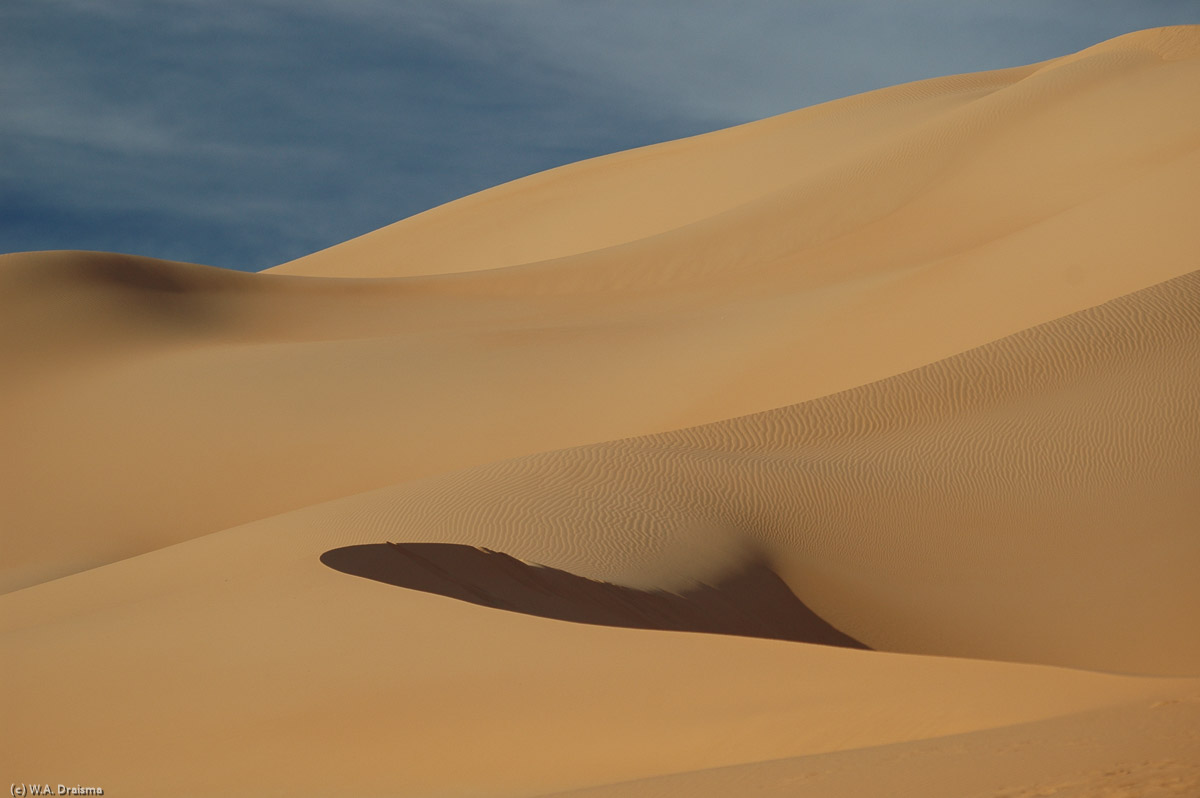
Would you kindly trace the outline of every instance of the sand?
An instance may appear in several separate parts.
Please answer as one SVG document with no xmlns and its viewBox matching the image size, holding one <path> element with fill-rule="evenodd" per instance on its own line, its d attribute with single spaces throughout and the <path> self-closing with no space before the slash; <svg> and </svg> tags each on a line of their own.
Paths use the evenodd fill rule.
<svg viewBox="0 0 1200 798">
<path fill-rule="evenodd" d="M 1200 795 L 1200 269 L 1200 26 L 1141 31 L 1041 64 L 891 87 L 706 135 L 584 161 L 487 190 L 260 274 L 114 254 L 65 251 L 0 255 L 0 450 L 0 602 L 0 710 L 0 767 L 12 782 L 102 786 L 109 795 L 620 796 L 1095 796 Z"/>
</svg>

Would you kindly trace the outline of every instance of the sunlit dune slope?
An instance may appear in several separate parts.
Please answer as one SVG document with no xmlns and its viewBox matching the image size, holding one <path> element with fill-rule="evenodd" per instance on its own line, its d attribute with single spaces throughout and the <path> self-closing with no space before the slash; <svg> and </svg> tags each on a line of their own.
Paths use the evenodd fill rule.
<svg viewBox="0 0 1200 798">
<path fill-rule="evenodd" d="M 1030 723 L 857 750 L 777 759 L 721 768 L 710 768 L 545 795 L 539 798 L 695 798 L 792 798 L 799 793 L 807 798 L 876 798 L 883 795 L 929 798 L 1125 798 L 1175 798 L 1200 794 L 1200 760 L 1196 755 L 1196 730 L 1200 725 L 1200 699 L 1168 700 L 1134 703 Z"/>
<path fill-rule="evenodd" d="M 263 517 L 402 481 L 537 452 L 687 427 L 805 401 L 893 376 L 1191 271 L 1200 247 L 1200 104 L 1193 102 L 1200 76 L 1196 27 L 1139 32 L 1042 65 L 893 87 L 726 131 L 567 167 L 488 191 L 280 270 L 327 275 L 237 274 L 199 266 L 93 253 L 35 253 L 0 257 L 0 362 L 12 378 L 0 383 L 0 444 L 17 455 L 0 461 L 1 590 L 31 584 Z"/>
</svg>

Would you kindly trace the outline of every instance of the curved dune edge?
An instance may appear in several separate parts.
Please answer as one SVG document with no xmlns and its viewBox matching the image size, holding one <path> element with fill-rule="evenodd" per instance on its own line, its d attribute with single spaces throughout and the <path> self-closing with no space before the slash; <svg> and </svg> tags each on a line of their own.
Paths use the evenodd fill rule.
<svg viewBox="0 0 1200 798">
<path fill-rule="evenodd" d="M 580 577 L 562 570 L 526 563 L 501 552 L 457 544 L 421 543 L 389 543 L 341 547 L 324 552 L 319 560 L 334 570 L 404 588 L 423 591 L 497 609 L 574 622 L 608 626 L 746 636 L 865 649 L 861 643 L 835 629 L 806 607 L 772 571 L 760 563 L 750 563 L 713 585 L 700 584 L 679 593 L 638 590 Z"/>
<path fill-rule="evenodd" d="M 341 538 L 477 545 L 588 577 L 642 589 L 665 589 L 726 576 L 749 554 L 764 559 L 820 617 L 874 649 L 1011 660 L 1163 675 L 1200 674 L 1200 643 L 1191 632 L 1200 603 L 1197 476 L 1200 418 L 1189 412 L 1200 392 L 1200 275 L 1198 271 L 904 374 L 810 402 L 700 427 L 522 457 L 407 483 L 307 511 L 308 525 Z"/>
</svg>

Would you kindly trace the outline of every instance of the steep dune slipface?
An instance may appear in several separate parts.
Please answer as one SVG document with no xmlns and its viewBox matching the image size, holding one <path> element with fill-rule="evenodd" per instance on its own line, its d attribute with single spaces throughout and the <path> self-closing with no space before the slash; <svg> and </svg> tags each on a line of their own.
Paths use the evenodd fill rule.
<svg viewBox="0 0 1200 798">
<path fill-rule="evenodd" d="M 336 548 L 321 554 L 321 563 L 341 572 L 413 590 L 442 595 L 486 607 L 581 623 L 633 628 L 749 636 L 864 649 L 864 645 L 830 626 L 803 604 L 780 578 L 760 561 L 733 565 L 722 579 L 675 592 L 658 589 L 642 590 L 582 577 L 563 570 L 524 562 L 504 553 L 465 544 L 429 543 L 362 544 Z"/>
<path fill-rule="evenodd" d="M 0 358 L 16 377 L 0 387 L 6 447 L 21 454 L 0 485 L 6 552 L 0 586 L 8 590 L 270 515 L 401 481 L 529 453 L 686 427 L 804 401 L 891 376 L 1193 270 L 1200 241 L 1193 210 L 1200 202 L 1200 107 L 1192 101 L 1200 72 L 1193 28 L 1130 35 L 1046 64 L 894 87 L 722 132 L 557 170 L 452 204 L 314 260 L 313 274 L 385 276 L 379 280 L 248 275 L 121 256 L 74 253 L 13 255 L 0 258 Z M 547 257 L 552 260 L 464 273 L 390 277 L 496 266 Z M 651 185 L 638 201 L 630 186 Z"/>
</svg>

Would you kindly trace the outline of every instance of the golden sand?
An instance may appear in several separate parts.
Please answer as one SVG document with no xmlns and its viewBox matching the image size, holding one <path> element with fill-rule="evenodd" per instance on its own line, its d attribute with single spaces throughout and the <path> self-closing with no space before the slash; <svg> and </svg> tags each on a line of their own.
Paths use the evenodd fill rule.
<svg viewBox="0 0 1200 798">
<path fill-rule="evenodd" d="M 107 253 L 52 252 L 0 255 L 0 632 L 0 766 L 11 782 L 99 785 L 110 795 L 604 796 L 1200 796 L 1200 223 L 1200 25 L 1138 32 L 1041 64 L 891 87 L 714 133 L 581 162 L 499 186 L 257 275 Z"/>
</svg>

